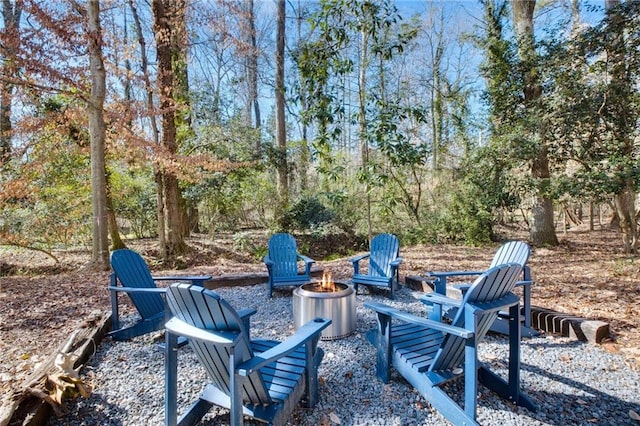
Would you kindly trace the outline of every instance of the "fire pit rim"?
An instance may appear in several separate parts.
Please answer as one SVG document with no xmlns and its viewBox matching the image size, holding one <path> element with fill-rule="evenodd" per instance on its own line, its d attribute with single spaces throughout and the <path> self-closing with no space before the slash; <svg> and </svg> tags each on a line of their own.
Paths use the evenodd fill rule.
<svg viewBox="0 0 640 426">
<path fill-rule="evenodd" d="M 311 281 L 294 289 L 294 292 L 304 297 L 321 298 L 333 298 L 342 297 L 345 295 L 350 294 L 353 289 L 350 285 L 345 282 L 339 281 L 333 281 L 334 284 L 340 288 L 339 290 L 330 292 L 326 291 L 316 291 L 305 288 L 307 286 L 313 285 L 317 285 L 321 283 L 321 281 Z"/>
</svg>

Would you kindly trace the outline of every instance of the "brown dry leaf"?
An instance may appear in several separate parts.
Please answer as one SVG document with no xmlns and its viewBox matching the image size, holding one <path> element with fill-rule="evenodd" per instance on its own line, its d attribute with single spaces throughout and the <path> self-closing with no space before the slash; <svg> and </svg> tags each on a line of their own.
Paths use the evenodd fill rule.
<svg viewBox="0 0 640 426">
<path fill-rule="evenodd" d="M 325 381 L 326 382 L 324 377 L 323 376 L 319 376 L 318 379 L 318 383 L 321 385 L 325 385 Z"/>
<path fill-rule="evenodd" d="M 341 424 L 341 419 L 333 412 L 331 412 L 329 416 L 329 417 L 331 421 L 332 422 L 336 424 Z"/>
<path fill-rule="evenodd" d="M 564 354 L 566 355 L 563 355 L 559 357 L 561 361 L 563 361 L 568 362 L 572 360 L 572 357 L 570 355 Z"/>
<path fill-rule="evenodd" d="M 354 373 L 352 372 L 354 371 L 349 371 L 345 373 L 344 376 L 346 379 L 350 379 L 352 378 Z"/>
<path fill-rule="evenodd" d="M 630 418 L 636 421 L 640 421 L 640 415 L 633 410 L 629 410 L 629 414 Z"/>
<path fill-rule="evenodd" d="M 606 343 L 603 343 L 601 346 L 607 351 L 611 353 L 615 353 L 619 352 L 619 351 L 615 344 L 610 342 Z"/>
</svg>

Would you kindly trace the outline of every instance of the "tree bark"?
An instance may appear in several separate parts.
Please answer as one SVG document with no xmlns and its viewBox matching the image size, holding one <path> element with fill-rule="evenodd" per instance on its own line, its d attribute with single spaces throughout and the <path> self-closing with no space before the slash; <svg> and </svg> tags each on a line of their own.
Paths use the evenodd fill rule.
<svg viewBox="0 0 640 426">
<path fill-rule="evenodd" d="M 87 5 L 87 21 L 88 27 L 87 36 L 91 78 L 91 92 L 88 104 L 88 111 L 91 152 L 91 168 L 93 227 L 92 260 L 97 267 L 103 270 L 108 270 L 110 266 L 109 259 L 108 227 L 107 208 L 105 151 L 106 129 L 103 110 L 106 93 L 106 73 L 103 61 L 102 48 L 102 33 L 100 23 L 100 7 L 99 0 L 90 0 Z"/>
<path fill-rule="evenodd" d="M 172 28 L 173 24 L 167 12 L 167 6 L 172 0 L 153 0 L 152 7 L 154 18 L 154 30 L 157 47 L 158 77 L 160 93 L 161 93 L 160 105 L 162 112 L 162 145 L 170 158 L 177 153 L 176 132 L 175 107 L 173 90 L 174 80 L 172 61 Z M 167 257 L 173 257 L 183 253 L 186 247 L 182 230 L 182 217 L 179 205 L 179 199 L 180 195 L 176 173 L 165 166 L 162 172 L 162 179 L 164 186 L 164 203 L 167 226 Z"/>
<path fill-rule="evenodd" d="M 531 174 L 536 183 L 536 192 L 534 196 L 532 210 L 533 218 L 530 235 L 533 244 L 540 246 L 557 246 L 558 242 L 554 224 L 554 212 L 552 199 L 546 193 L 551 175 L 549 167 L 548 151 L 545 130 L 530 129 L 530 137 L 536 137 L 540 140 L 537 152 L 531 164 Z M 513 0 L 513 7 L 514 25 L 517 37 L 519 57 L 523 64 L 524 80 L 524 100 L 526 109 L 533 109 L 535 101 L 540 98 L 542 91 L 538 76 L 534 38 L 533 16 L 536 4 L 535 0 Z"/>
<path fill-rule="evenodd" d="M 285 44 L 285 21 L 286 5 L 285 0 L 277 0 L 277 25 L 276 68 L 275 90 L 276 122 L 276 142 L 279 154 L 277 168 L 278 177 L 279 209 L 278 216 L 282 215 L 286 209 L 288 204 L 288 173 L 287 150 L 286 131 L 285 108 L 284 62 Z"/>
<path fill-rule="evenodd" d="M 261 126 L 261 120 L 260 109 L 258 99 L 258 51 L 255 22 L 255 13 L 254 0 L 245 0 L 246 10 L 246 42 L 248 46 L 248 52 L 245 59 L 246 63 L 248 98 L 246 109 L 247 119 L 248 126 L 259 130 Z M 260 158 L 262 154 L 261 140 L 259 136 L 256 141 L 255 150 L 255 157 Z"/>
<path fill-rule="evenodd" d="M 129 0 L 129 4 L 132 12 L 141 53 L 141 70 L 142 70 L 146 95 L 145 101 L 150 121 L 153 140 L 156 146 L 160 146 L 159 130 L 154 109 L 153 92 L 153 88 L 148 68 L 148 59 L 146 51 L 146 44 L 138 12 L 134 0 Z M 156 184 L 156 194 L 157 226 L 159 253 L 159 257 L 164 261 L 168 260 L 167 252 L 166 233 L 164 206 L 164 188 L 161 170 L 159 163 L 154 163 L 154 176 Z"/>
<path fill-rule="evenodd" d="M 367 29 L 363 26 L 361 33 L 359 87 L 358 91 L 359 101 L 359 128 L 361 156 L 361 166 L 364 171 L 368 167 L 369 159 L 369 150 L 367 134 L 366 105 L 366 91 L 367 89 L 366 72 L 368 65 L 368 50 L 369 34 Z M 371 207 L 371 195 L 369 178 L 365 184 L 366 204 L 366 214 L 368 238 L 370 243 L 373 236 L 373 231 Z"/>
</svg>

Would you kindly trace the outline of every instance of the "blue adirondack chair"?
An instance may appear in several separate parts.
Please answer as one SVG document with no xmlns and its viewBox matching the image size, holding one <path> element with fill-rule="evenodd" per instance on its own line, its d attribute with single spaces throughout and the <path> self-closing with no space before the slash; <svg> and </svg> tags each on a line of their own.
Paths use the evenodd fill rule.
<svg viewBox="0 0 640 426">
<path fill-rule="evenodd" d="M 520 368 L 520 328 L 517 318 L 519 314 L 519 297 L 511 292 L 522 269 L 518 264 L 508 264 L 491 268 L 475 280 L 460 303 L 455 317 L 450 325 L 410 314 L 380 303 L 365 303 L 365 306 L 377 312 L 378 328 L 367 336 L 377 346 L 377 375 L 384 383 L 388 383 L 392 366 L 427 399 L 429 403 L 454 425 L 476 425 L 478 381 L 498 395 L 532 411 L 536 410 L 535 404 L 520 390 L 519 372 Z M 509 341 L 509 363 L 508 382 L 503 379 L 478 360 L 477 349 L 501 309 L 508 309 L 511 315 Z M 440 385 L 464 376 L 464 408 L 454 401 Z M 442 299 L 446 297 L 432 292 L 424 297 Z"/>
<path fill-rule="evenodd" d="M 110 292 L 112 311 L 112 330 L 109 334 L 116 340 L 125 340 L 154 331 L 162 329 L 166 319 L 166 304 L 163 297 L 166 289 L 157 287 L 155 281 L 188 281 L 202 286 L 212 276 L 179 276 L 157 277 L 152 276 L 144 259 L 136 252 L 129 249 L 121 249 L 111 252 L 111 266 L 113 270 L 110 276 L 110 284 L 108 288 Z M 129 296 L 140 316 L 140 320 L 129 327 L 120 327 L 118 293 L 125 293 Z"/>
<path fill-rule="evenodd" d="M 489 268 L 506 263 L 518 263 L 522 268 L 522 279 L 516 283 L 516 286 L 522 288 L 523 311 L 522 324 L 523 327 L 522 334 L 526 336 L 531 336 L 539 334 L 531 326 L 531 287 L 532 281 L 530 268 L 527 264 L 531 251 L 529 245 L 521 241 L 509 241 L 500 246 L 494 255 Z M 449 272 L 428 272 L 427 275 L 435 278 L 434 286 L 437 293 L 446 295 L 447 283 L 447 277 L 472 276 L 480 275 L 483 271 L 451 271 Z M 504 334 L 508 332 L 508 325 L 504 319 L 505 315 L 501 315 L 492 326 L 492 331 L 499 332 Z M 444 313 L 437 308 L 432 311 L 430 318 L 437 320 L 443 314 L 449 317 L 455 316 L 455 308 L 451 311 L 447 313 L 447 307 L 443 306 Z M 454 286 L 464 293 L 470 284 L 461 284 Z"/>
<path fill-rule="evenodd" d="M 372 239 L 370 246 L 370 252 L 351 259 L 354 270 L 352 281 L 356 294 L 359 285 L 365 285 L 390 288 L 390 298 L 394 299 L 394 289 L 399 282 L 399 267 L 403 259 L 399 255 L 399 242 L 396 236 L 391 234 L 384 233 L 376 236 Z M 368 267 L 366 273 L 360 273 L 360 262 L 368 258 Z"/>
<path fill-rule="evenodd" d="M 269 297 L 272 297 L 274 287 L 291 286 L 297 286 L 310 282 L 311 266 L 316 261 L 298 253 L 296 241 L 292 235 L 287 233 L 278 233 L 271 236 L 268 243 L 268 253 L 263 260 L 268 270 L 268 275 Z M 298 273 L 298 260 L 304 262 L 304 273 Z"/>
<path fill-rule="evenodd" d="M 250 340 L 248 325 L 228 303 L 213 291 L 183 283 L 177 283 L 170 286 L 167 292 L 167 302 L 174 316 L 166 323 L 165 400 L 165 422 L 167 426 L 197 424 L 213 405 L 230 409 L 230 424 L 236 426 L 242 425 L 244 415 L 269 424 L 284 424 L 300 399 L 305 396 L 308 407 L 313 407 L 317 403 L 318 393 L 317 369 L 324 355 L 317 345 L 323 329 L 330 325 L 330 320 L 318 318 L 304 325 L 294 334 L 282 343 L 269 340 Z M 208 374 L 209 381 L 200 397 L 178 421 L 177 408 L 177 340 L 179 336 L 187 338 L 191 347 Z"/>
</svg>

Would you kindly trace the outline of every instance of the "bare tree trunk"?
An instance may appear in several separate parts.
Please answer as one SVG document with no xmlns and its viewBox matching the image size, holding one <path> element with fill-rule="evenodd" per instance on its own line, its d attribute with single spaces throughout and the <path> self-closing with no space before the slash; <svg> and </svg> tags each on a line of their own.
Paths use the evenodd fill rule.
<svg viewBox="0 0 640 426">
<path fill-rule="evenodd" d="M 308 188 L 308 178 L 307 172 L 311 158 L 311 152 L 308 140 L 308 127 L 305 120 L 301 120 L 301 146 L 300 165 L 297 169 L 299 173 L 300 189 L 303 194 Z M 300 75 L 300 94 L 299 92 L 300 106 L 302 111 L 307 111 L 307 100 L 308 92 L 303 78 Z M 298 0 L 297 13 L 296 19 L 297 25 L 297 35 L 298 43 L 302 43 L 302 24 L 303 20 L 301 4 L 300 0 Z"/>
<path fill-rule="evenodd" d="M 140 20 L 134 0 L 129 0 L 129 4 L 132 12 L 141 53 L 141 66 L 145 86 L 146 96 L 145 100 L 151 125 L 152 136 L 156 146 L 160 145 L 159 131 L 153 104 L 153 89 L 148 68 L 148 60 L 146 50 L 146 42 L 143 34 Z M 166 237 L 165 217 L 164 208 L 164 187 L 162 177 L 161 166 L 155 162 L 154 167 L 154 173 L 156 185 L 157 230 L 159 242 L 159 255 L 164 261 L 168 260 Z"/>
<path fill-rule="evenodd" d="M 172 62 L 172 23 L 170 17 L 167 13 L 167 6 L 172 0 L 153 0 L 152 5 L 154 17 L 154 29 L 157 47 L 159 86 L 161 95 L 160 106 L 162 111 L 162 144 L 169 156 L 175 155 L 177 151 L 176 134 L 175 107 L 173 92 L 174 78 Z M 165 213 L 167 221 L 167 246 L 168 256 L 172 257 L 183 253 L 186 247 L 182 231 L 182 217 L 179 204 L 180 195 L 177 176 L 173 171 L 165 168 L 162 174 L 164 190 Z"/>
<path fill-rule="evenodd" d="M 0 167 L 10 157 L 12 149 L 12 126 L 11 122 L 12 110 L 12 100 L 15 86 L 7 81 L 16 76 L 17 72 L 15 57 L 20 47 L 21 39 L 20 26 L 20 22 L 22 10 L 22 0 L 17 0 L 12 4 L 10 0 L 3 0 L 2 5 L 3 27 L 1 31 L 0 46 L 0 50 L 3 61 L 0 72 L 4 78 L 0 83 Z"/>
<path fill-rule="evenodd" d="M 109 233 L 111 241 L 111 249 L 114 250 L 126 248 L 126 246 L 121 237 L 120 234 L 115 213 L 113 206 L 112 198 L 110 192 L 109 185 L 107 185 L 107 190 L 106 205 L 107 209 L 108 223 Z M 107 183 L 109 180 L 107 177 Z"/>
<path fill-rule="evenodd" d="M 255 13 L 254 0 L 245 0 L 247 18 L 246 27 L 247 32 L 246 37 L 249 49 L 246 59 L 246 66 L 248 90 L 247 115 L 247 121 L 249 126 L 253 126 L 256 130 L 261 128 L 261 120 L 260 109 L 258 99 L 258 51 L 255 22 Z M 261 139 L 259 136 L 256 141 L 255 152 L 255 157 L 259 159 L 262 155 L 262 148 Z M 252 111 L 254 120 L 252 122 Z"/>
<path fill-rule="evenodd" d="M 538 184 L 537 192 L 534 196 L 532 212 L 533 218 L 530 234 L 533 244 L 541 246 L 557 246 L 558 242 L 553 219 L 554 212 L 552 199 L 546 195 L 543 186 L 551 177 L 549 166 L 547 142 L 544 130 L 530 129 L 531 137 L 537 136 L 540 141 L 537 154 L 531 164 L 531 175 Z M 542 92 L 538 75 L 534 42 L 533 16 L 536 3 L 535 0 L 513 0 L 513 11 L 515 30 L 518 40 L 518 49 L 520 58 L 524 65 L 524 95 L 526 108 L 533 108 L 532 103 L 541 96 Z"/>
<path fill-rule="evenodd" d="M 191 114 L 189 94 L 189 83 L 187 61 L 187 55 L 188 37 L 186 25 L 186 0 L 173 0 L 167 3 L 167 14 L 171 23 L 171 47 L 172 67 L 174 76 L 173 97 L 176 108 L 176 145 L 176 149 L 184 144 L 187 140 L 195 135 L 191 125 Z M 193 205 L 190 201 L 184 198 L 181 190 L 178 185 L 178 205 L 181 221 L 181 233 L 183 237 L 189 236 L 192 229 L 190 225 L 193 219 L 198 217 L 197 210 L 197 205 Z"/>
<path fill-rule="evenodd" d="M 369 149 L 367 137 L 366 104 L 366 70 L 368 66 L 368 48 L 368 32 L 364 27 L 361 31 L 361 43 L 360 62 L 359 85 L 358 91 L 359 97 L 359 115 L 361 163 L 363 169 L 367 168 L 369 161 Z M 370 185 L 367 179 L 365 191 L 366 195 L 366 216 L 369 242 L 373 237 L 373 232 L 371 212 L 371 196 Z"/>
<path fill-rule="evenodd" d="M 86 12 L 88 28 L 87 37 L 91 76 L 91 93 L 87 104 L 91 150 L 91 171 L 92 193 L 93 227 L 92 262 L 99 268 L 103 270 L 109 270 L 108 222 L 106 200 L 106 177 L 105 154 L 106 127 L 104 119 L 103 109 L 106 92 L 106 73 L 103 61 L 102 48 L 102 35 L 100 23 L 100 7 L 99 0 L 89 0 Z"/>
<path fill-rule="evenodd" d="M 276 114 L 276 140 L 279 154 L 277 167 L 278 171 L 279 207 L 278 218 L 286 210 L 288 203 L 288 173 L 287 150 L 286 131 L 285 108 L 284 64 L 285 44 L 285 23 L 286 5 L 285 0 L 277 0 L 277 31 L 276 62 L 275 96 Z"/>
</svg>

